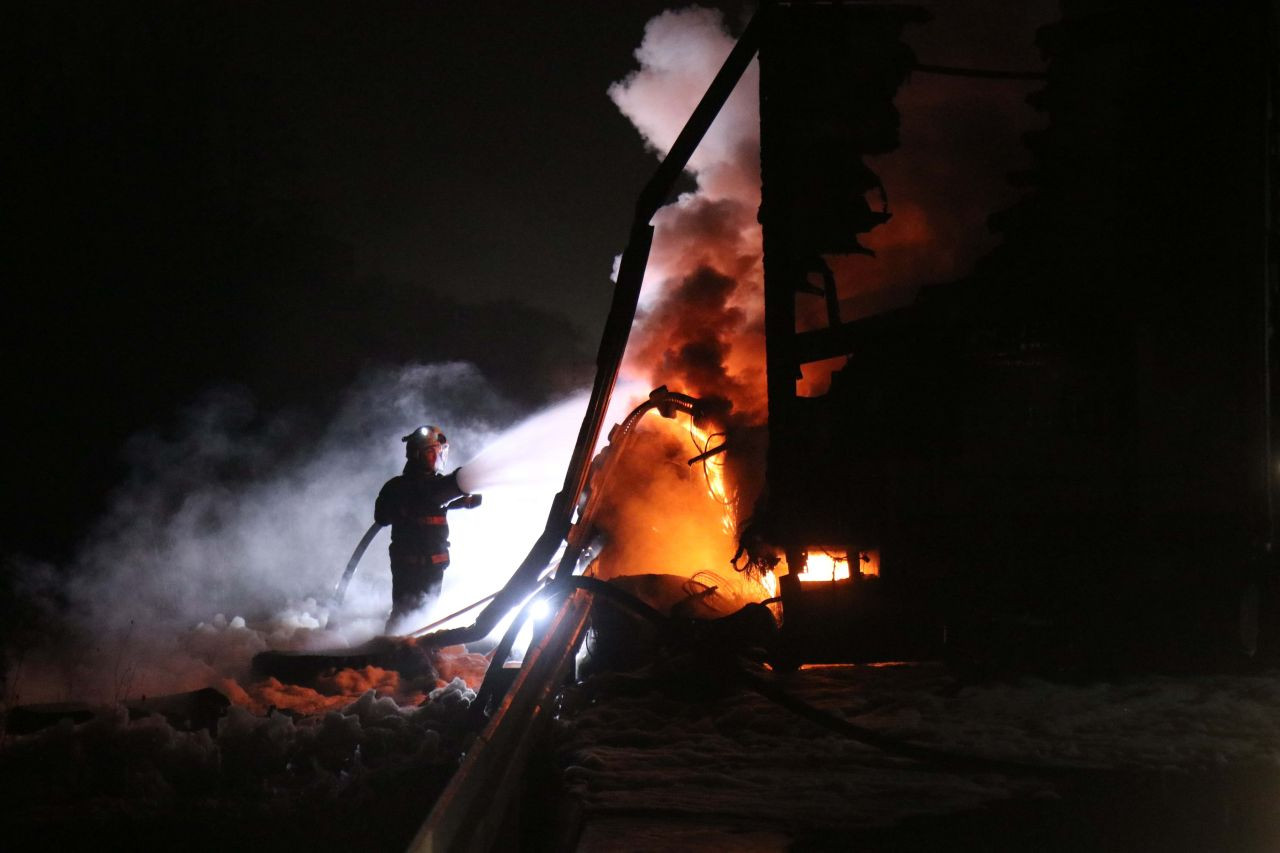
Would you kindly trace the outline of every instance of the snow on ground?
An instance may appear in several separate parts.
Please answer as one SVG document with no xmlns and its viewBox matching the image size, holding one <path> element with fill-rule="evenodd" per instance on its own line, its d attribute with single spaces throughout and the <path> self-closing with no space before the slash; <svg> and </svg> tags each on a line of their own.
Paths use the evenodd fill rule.
<svg viewBox="0 0 1280 853">
<path fill-rule="evenodd" d="M 47 709 L 39 705 L 8 709 L 4 724 L 23 712 L 51 719 L 75 710 L 51 726 L 29 734 L 6 733 L 0 743 L 0 799 L 7 805 L 0 819 L 0 837 L 37 838 L 54 833 L 73 850 L 101 837 L 115 841 L 144 829 L 158 837 L 136 849 L 167 849 L 162 836 L 171 826 L 190 824 L 213 833 L 196 849 L 215 849 L 246 826 L 294 828 L 278 849 L 328 849 L 321 836 L 335 831 L 336 815 L 371 809 L 391 788 L 395 817 L 377 830 L 390 846 L 403 845 L 456 765 L 463 748 L 464 718 L 489 661 L 459 645 L 432 651 L 430 668 L 412 677 L 376 665 L 323 672 L 307 687 L 250 675 L 251 656 L 266 649 L 342 649 L 370 630 L 369 619 L 344 610 L 340 629 L 332 627 L 332 609 L 310 600 L 292 602 L 261 622 L 218 614 L 160 643 L 134 646 L 117 673 L 107 673 L 119 699 Z M 220 718 L 205 705 L 199 718 L 152 713 L 137 684 L 193 689 L 210 685 L 224 696 Z"/>
<path fill-rule="evenodd" d="M 190 821 L 224 826 L 247 822 L 311 824 L 331 809 L 369 808 L 390 789 L 404 790 L 404 780 L 411 779 L 415 790 L 432 780 L 408 814 L 411 825 L 425 814 L 424 808 L 452 772 L 462 748 L 459 722 L 475 695 L 459 677 L 432 692 L 421 706 L 403 706 L 370 690 L 338 709 L 302 717 L 276 712 L 263 716 L 233 704 L 213 728 L 189 731 L 174 727 L 159 714 L 133 719 L 123 705 L 100 709 L 92 719 L 78 724 L 69 719 L 33 734 L 7 738 L 0 756 L 0 796 L 6 804 L 2 825 L 8 838 L 34 838 L 63 832 L 73 848 L 95 837 L 112 844 L 130 832 Z M 330 849 L 311 836 L 303 847 Z M 196 838 L 196 850 L 217 846 Z"/>
<path fill-rule="evenodd" d="M 707 676 L 687 673 L 674 681 L 600 675 L 568 700 L 559 736 L 558 756 L 568 788 L 596 816 L 648 813 L 758 828 L 795 827 L 832 831 L 888 825 L 913 816 L 958 813 L 1005 800 L 1057 797 L 1051 776 L 988 771 L 948 772 L 878 750 L 804 720 L 758 694 L 733 687 L 713 689 Z M 1280 672 L 1248 676 L 1146 677 L 1097 684 L 1058 684 L 1035 680 L 962 686 L 938 664 L 890 664 L 805 669 L 780 681 L 807 702 L 874 731 L 942 751 L 1022 763 L 1190 774 L 1229 766 L 1280 769 Z"/>
<path fill-rule="evenodd" d="M 464 748 L 465 717 L 490 660 L 459 645 L 435 650 L 415 676 L 372 665 L 323 672 L 308 686 L 252 676 L 249 661 L 256 652 L 276 648 L 307 650 L 348 648 L 347 632 L 369 630 L 353 612 L 341 613 L 342 627 L 333 629 L 330 608 L 306 599 L 258 622 L 219 614 L 160 643 L 136 646 L 117 672 L 106 674 L 119 699 L 49 708 L 38 705 L 11 707 L 0 722 L 0 746 L 0 837 L 30 840 L 33 849 L 83 849 L 128 843 L 131 849 L 170 849 L 168 834 L 183 831 L 185 849 L 223 849 L 245 835 L 272 833 L 272 850 L 348 849 L 368 843 L 372 849 L 402 849 L 453 772 Z M 139 694 L 137 684 L 194 689 L 211 685 L 222 697 L 201 690 L 198 712 L 190 712 L 195 694 L 148 698 Z M 56 724 L 29 734 L 14 734 L 34 727 L 9 726 L 18 715 Z M 186 712 L 161 714 L 156 709 L 175 705 Z M 139 832 L 148 834 L 146 841 L 131 841 Z"/>
<path fill-rule="evenodd" d="M 1035 679 L 960 687 L 940 667 L 904 665 L 804 671 L 798 692 L 818 705 L 841 711 L 852 720 L 886 734 L 953 751 L 1024 762 L 1075 764 L 1136 770 L 1192 770 L 1246 762 L 1265 762 L 1280 768 L 1280 673 L 1251 675 L 1145 676 L 1118 681 L 1083 684 L 1053 683 Z M 856 704 L 846 704 L 851 692 L 859 697 Z"/>
</svg>

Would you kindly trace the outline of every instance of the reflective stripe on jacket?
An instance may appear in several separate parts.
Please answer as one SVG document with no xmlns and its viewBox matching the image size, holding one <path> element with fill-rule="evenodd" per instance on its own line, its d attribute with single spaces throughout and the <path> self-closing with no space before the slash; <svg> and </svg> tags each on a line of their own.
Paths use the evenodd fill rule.
<svg viewBox="0 0 1280 853">
<path fill-rule="evenodd" d="M 394 561 L 409 558 L 431 559 L 437 566 L 448 562 L 449 530 L 444 506 L 464 494 L 458 486 L 456 474 L 444 475 L 407 465 L 404 474 L 391 479 L 382 488 L 375 503 L 375 522 L 391 526 L 391 554 Z"/>
</svg>

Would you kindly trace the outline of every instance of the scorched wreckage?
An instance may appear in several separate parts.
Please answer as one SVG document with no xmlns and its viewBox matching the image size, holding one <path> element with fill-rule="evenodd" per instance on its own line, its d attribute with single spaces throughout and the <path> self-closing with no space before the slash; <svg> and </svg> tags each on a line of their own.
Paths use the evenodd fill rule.
<svg viewBox="0 0 1280 853">
<path fill-rule="evenodd" d="M 1153 669 L 1204 670 L 1274 660 L 1280 619 L 1275 559 L 1271 328 L 1275 296 L 1273 23 L 1263 3 L 1233 2 L 1230 15 L 1203 5 L 1063 1 L 1063 20 L 1039 30 L 1044 71 L 938 66 L 914 55 L 903 34 L 931 18 L 923 6 L 799 1 L 762 3 L 640 198 L 597 358 L 597 375 L 573 454 L 542 534 L 501 592 L 483 602 L 472 626 L 425 630 L 329 652 L 261 652 L 253 662 L 258 674 L 305 684 L 347 668 L 382 667 L 412 675 L 440 665 L 434 649 L 484 642 L 507 616 L 518 614 L 491 650 L 469 723 L 485 730 L 414 842 L 421 849 L 495 846 L 517 826 L 506 805 L 525 795 L 510 774 L 535 748 L 585 635 L 596 671 L 696 658 L 707 680 L 746 686 L 803 716 L 813 710 L 787 693 L 782 675 L 805 663 L 945 660 L 961 671 L 1096 676 Z M 706 388 L 661 386 L 612 429 L 602 453 L 595 455 L 634 322 L 658 213 L 725 100 L 758 56 L 765 412 Z M 957 282 L 913 281 L 914 298 L 844 317 L 862 256 L 876 262 L 867 237 L 892 220 L 894 192 L 875 165 L 899 148 L 898 90 L 912 74 L 1031 81 L 1044 126 L 1026 138 L 1035 165 L 1014 178 L 1028 188 L 1020 201 L 990 218 L 1002 241 Z M 708 504 L 707 535 L 729 545 L 714 573 L 670 547 L 657 563 L 624 535 L 627 495 L 671 463 Z M 559 608 L 517 668 L 503 665 L 536 601 Z M 846 723 L 843 734 L 908 758 L 940 759 Z M 825 390 L 797 381 L 815 363 L 833 367 Z"/>
<path fill-rule="evenodd" d="M 1269 72 L 1264 11 L 1245 4 L 1209 27 L 1192 5 L 1167 11 L 1158 31 L 1147 26 L 1152 10 L 1068 3 L 1062 21 L 1040 30 L 1045 72 L 930 66 L 915 58 L 902 33 L 929 20 L 927 10 L 906 4 L 769 3 L 754 18 L 641 198 L 599 354 L 597 380 L 575 453 L 542 538 L 474 628 L 446 632 L 439 643 L 477 640 L 543 579 L 581 573 L 604 546 L 598 565 L 608 569 L 608 530 L 593 526 L 595 509 L 608 501 L 609 466 L 643 410 L 690 417 L 703 432 L 689 466 L 703 466 L 713 495 L 734 494 L 735 569 L 778 587 L 781 635 L 773 640 L 774 663 L 947 657 L 968 664 L 1003 666 L 1014 647 L 1044 669 L 1203 665 L 1266 651 L 1273 630 L 1270 327 L 1272 277 L 1268 127 Z M 628 341 L 657 213 L 707 127 L 757 51 L 759 56 L 767 438 L 723 396 L 699 400 L 662 388 L 625 423 L 594 470 L 590 460 Z M 893 218 L 892 195 L 868 161 L 899 148 L 896 91 L 913 73 L 1037 81 L 1029 101 L 1048 121 L 1028 138 L 1035 166 L 1013 177 L 1030 189 L 1014 206 L 990 217 L 1004 241 L 959 282 L 915 282 L 918 295 L 907 304 L 846 319 L 840 313 L 850 255 L 874 256 L 864 237 Z M 837 361 L 825 394 L 797 392 L 802 366 Z M 1190 54 L 1224 59 L 1188 72 Z M 1222 200 L 1195 216 L 1189 198 Z"/>
<path fill-rule="evenodd" d="M 903 30 L 927 22 L 928 11 L 908 4 L 764 3 L 639 200 L 631 241 L 622 258 L 588 417 L 542 540 L 473 628 L 426 636 L 426 642 L 476 641 L 526 594 L 578 590 L 534 657 L 554 682 L 587 624 L 594 625 L 595 666 L 640 666 L 657 650 L 696 649 L 723 670 L 741 653 L 781 673 L 809 661 L 947 660 L 963 672 L 1029 672 L 1077 677 L 1156 669 L 1215 668 L 1274 658 L 1276 628 L 1271 327 L 1275 284 L 1269 19 L 1261 4 L 1238 3 L 1227 16 L 1189 4 L 1165 7 L 1066 2 L 1063 20 L 1039 31 L 1044 72 L 925 65 L 903 41 Z M 694 399 L 663 387 L 619 426 L 593 468 L 589 460 L 631 327 L 658 209 L 717 110 L 758 52 L 767 419 L 762 429 L 723 398 Z M 1035 165 L 1015 178 L 1029 189 L 1021 200 L 989 220 L 1004 241 L 958 282 L 916 282 L 916 298 L 854 317 L 840 316 L 852 255 L 872 256 L 864 237 L 891 220 L 893 191 L 869 164 L 900 145 L 895 93 L 913 73 L 1036 81 L 1030 100 L 1046 124 L 1027 138 Z M 745 606 L 668 555 L 674 574 L 641 576 L 610 553 L 608 504 L 638 471 L 620 478 L 639 419 L 649 410 L 692 418 L 702 442 L 687 464 L 705 466 L 712 495 L 737 491 L 734 569 L 757 585 Z M 482 749 L 419 838 L 451 837 L 479 808 L 466 782 L 493 772 Z M 492 725 L 523 749 L 507 718 L 531 723 L 551 700 L 522 675 Z M 798 384 L 805 364 L 836 364 L 824 394 Z M 480 693 L 480 707 L 507 688 L 496 663 Z M 745 677 L 754 688 L 786 704 L 785 690 Z M 865 732 L 845 732 L 892 751 Z"/>
</svg>

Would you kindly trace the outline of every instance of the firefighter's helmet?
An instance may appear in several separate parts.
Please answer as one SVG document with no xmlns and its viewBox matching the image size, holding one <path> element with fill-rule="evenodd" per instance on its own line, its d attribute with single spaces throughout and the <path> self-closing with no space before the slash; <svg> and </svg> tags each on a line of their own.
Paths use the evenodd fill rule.
<svg viewBox="0 0 1280 853">
<path fill-rule="evenodd" d="M 435 425 L 424 425 L 417 428 L 402 438 L 406 445 L 406 458 L 414 459 L 424 448 L 435 446 L 438 450 L 438 467 L 442 467 L 449 447 L 446 435 Z"/>
</svg>

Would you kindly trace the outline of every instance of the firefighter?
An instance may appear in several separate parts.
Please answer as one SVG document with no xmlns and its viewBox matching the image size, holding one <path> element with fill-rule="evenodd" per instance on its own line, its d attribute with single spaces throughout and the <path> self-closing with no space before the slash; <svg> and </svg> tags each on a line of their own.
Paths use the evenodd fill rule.
<svg viewBox="0 0 1280 853">
<path fill-rule="evenodd" d="M 475 507 L 481 504 L 481 495 L 464 493 L 458 484 L 457 473 L 443 474 L 449 446 L 445 434 L 435 425 L 423 425 L 404 437 L 407 460 L 402 474 L 389 480 L 382 488 L 375 502 L 374 514 L 377 525 L 391 525 L 390 559 L 392 578 L 392 609 L 386 624 L 387 634 L 399 628 L 404 617 L 438 598 L 449 559 L 447 510 Z"/>
</svg>

